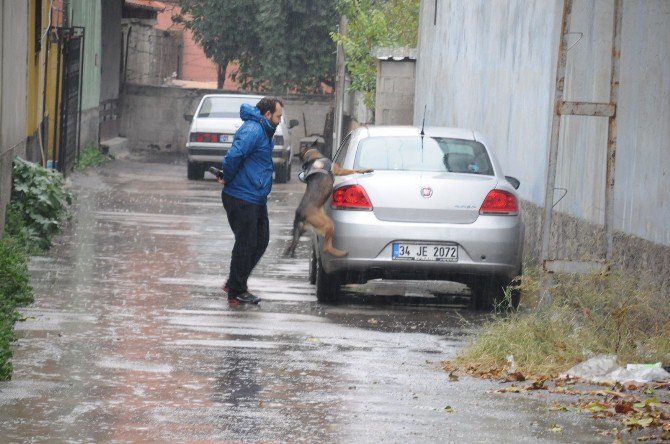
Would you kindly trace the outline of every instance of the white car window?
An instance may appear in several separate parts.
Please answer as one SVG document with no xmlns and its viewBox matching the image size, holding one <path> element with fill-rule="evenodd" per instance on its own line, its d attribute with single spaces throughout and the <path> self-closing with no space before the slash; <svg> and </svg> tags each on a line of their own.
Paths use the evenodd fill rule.
<svg viewBox="0 0 670 444">
<path fill-rule="evenodd" d="M 455 139 L 412 136 L 404 137 L 371 137 L 361 141 L 358 148 L 356 164 L 356 168 L 371 168 L 377 170 L 451 172 L 493 175 L 493 171 L 485 148 L 479 142 Z"/>
<path fill-rule="evenodd" d="M 243 103 L 248 103 L 253 106 L 255 106 L 254 100 L 247 97 L 246 98 L 228 97 L 209 97 L 204 99 L 201 107 L 198 113 L 198 118 L 234 118 L 240 116 L 240 108 Z"/>
</svg>

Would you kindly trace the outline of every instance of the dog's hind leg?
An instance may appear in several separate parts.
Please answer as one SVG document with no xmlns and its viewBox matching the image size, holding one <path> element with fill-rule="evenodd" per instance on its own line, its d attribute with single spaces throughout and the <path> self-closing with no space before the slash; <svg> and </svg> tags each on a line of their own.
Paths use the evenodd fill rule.
<svg viewBox="0 0 670 444">
<path fill-rule="evenodd" d="M 334 232 L 334 226 L 332 220 L 323 212 L 323 208 L 312 212 L 306 216 L 306 222 L 310 224 L 324 236 L 324 242 L 323 251 L 328 253 L 336 257 L 342 257 L 347 256 L 348 252 L 333 247 L 332 243 Z"/>
<path fill-rule="evenodd" d="M 295 250 L 297 246 L 299 240 L 301 236 L 305 230 L 305 225 L 303 221 L 302 212 L 300 208 L 296 209 L 295 217 L 293 227 L 293 237 L 290 244 L 285 248 L 283 255 L 285 257 L 295 257 Z"/>
</svg>

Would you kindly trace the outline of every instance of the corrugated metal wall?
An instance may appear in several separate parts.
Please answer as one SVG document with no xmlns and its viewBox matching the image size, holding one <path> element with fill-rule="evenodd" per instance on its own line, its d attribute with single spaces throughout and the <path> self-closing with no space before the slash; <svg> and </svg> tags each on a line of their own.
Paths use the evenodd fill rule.
<svg viewBox="0 0 670 444">
<path fill-rule="evenodd" d="M 507 174 L 516 176 L 522 181 L 521 196 L 532 203 L 543 206 L 547 156 L 550 137 L 560 25 L 563 0 L 423 0 L 421 11 L 414 122 L 421 122 L 424 105 L 428 105 L 427 124 L 471 127 L 482 131 L 494 148 Z M 670 245 L 670 205 L 669 201 L 670 174 L 670 0 L 624 0 L 616 163 L 614 228 L 663 245 Z M 563 117 L 556 186 L 568 191 L 556 210 L 598 224 L 604 221 L 607 119 L 594 117 Z M 613 9 L 613 0 L 574 0 L 565 85 L 565 101 L 609 102 Z"/>
</svg>

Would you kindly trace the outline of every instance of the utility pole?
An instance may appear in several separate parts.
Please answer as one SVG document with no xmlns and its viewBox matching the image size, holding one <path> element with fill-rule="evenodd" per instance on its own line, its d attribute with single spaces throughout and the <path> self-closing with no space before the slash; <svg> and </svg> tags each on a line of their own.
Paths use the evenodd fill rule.
<svg viewBox="0 0 670 444">
<path fill-rule="evenodd" d="M 337 72 L 336 77 L 335 106 L 333 130 L 333 144 L 332 153 L 334 154 L 339 147 L 342 137 L 342 127 L 345 87 L 345 79 L 346 73 L 344 49 L 341 43 L 338 43 L 337 47 L 336 68 Z M 342 36 L 345 36 L 347 32 L 347 19 L 344 15 L 340 17 L 339 32 Z"/>
</svg>

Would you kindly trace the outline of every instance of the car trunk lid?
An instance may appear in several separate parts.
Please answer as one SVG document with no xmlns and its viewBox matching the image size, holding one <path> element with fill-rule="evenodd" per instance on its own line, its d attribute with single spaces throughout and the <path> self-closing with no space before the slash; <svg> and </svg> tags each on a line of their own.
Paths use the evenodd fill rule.
<svg viewBox="0 0 670 444">
<path fill-rule="evenodd" d="M 204 132 L 224 134 L 234 134 L 241 125 L 242 123 L 241 119 L 237 118 L 199 118 L 194 123 L 192 132 Z"/>
<path fill-rule="evenodd" d="M 372 203 L 374 213 L 378 219 L 386 221 L 469 224 L 478 218 L 481 205 L 489 191 L 495 188 L 497 181 L 496 177 L 472 174 L 439 172 L 376 171 L 372 173 L 359 176 L 357 182 L 364 188 Z"/>
</svg>

